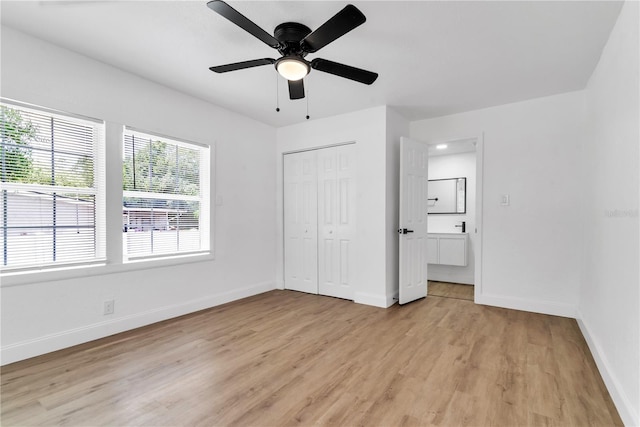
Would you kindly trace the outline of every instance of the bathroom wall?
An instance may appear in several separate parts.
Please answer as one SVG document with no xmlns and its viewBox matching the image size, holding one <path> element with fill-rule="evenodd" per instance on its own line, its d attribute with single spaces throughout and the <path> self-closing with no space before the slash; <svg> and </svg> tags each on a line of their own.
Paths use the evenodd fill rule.
<svg viewBox="0 0 640 427">
<path fill-rule="evenodd" d="M 455 227 L 465 220 L 466 226 L 466 231 L 469 235 L 469 244 L 467 253 L 468 265 L 464 267 L 440 265 L 429 265 L 428 272 L 429 280 L 468 284 L 474 284 L 476 236 L 474 232 L 475 228 L 476 198 L 476 152 L 431 156 L 429 160 L 429 180 L 438 179 L 467 177 L 466 192 L 466 214 L 428 214 L 428 232 L 461 232 L 460 228 Z"/>
</svg>

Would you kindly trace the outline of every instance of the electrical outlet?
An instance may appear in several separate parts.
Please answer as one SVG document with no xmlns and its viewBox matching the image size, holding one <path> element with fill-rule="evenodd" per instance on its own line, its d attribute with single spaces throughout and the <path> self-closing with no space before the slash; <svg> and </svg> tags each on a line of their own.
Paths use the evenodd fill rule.
<svg viewBox="0 0 640 427">
<path fill-rule="evenodd" d="M 107 315 L 112 314 L 114 313 L 114 309 L 115 301 L 113 300 L 109 300 L 104 302 L 104 313 L 102 314 Z"/>
</svg>

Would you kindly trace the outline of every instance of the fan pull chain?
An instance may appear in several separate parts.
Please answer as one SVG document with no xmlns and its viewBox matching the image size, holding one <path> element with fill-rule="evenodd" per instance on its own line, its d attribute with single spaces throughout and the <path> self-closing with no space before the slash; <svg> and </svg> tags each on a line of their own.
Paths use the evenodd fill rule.
<svg viewBox="0 0 640 427">
<path fill-rule="evenodd" d="M 309 112 L 309 97 L 310 95 L 308 81 L 307 79 L 307 86 L 306 103 L 306 119 L 308 120 L 310 119 Z"/>
<path fill-rule="evenodd" d="M 279 77 L 277 73 L 276 74 L 276 112 L 278 112 L 280 111 L 279 104 Z"/>
</svg>

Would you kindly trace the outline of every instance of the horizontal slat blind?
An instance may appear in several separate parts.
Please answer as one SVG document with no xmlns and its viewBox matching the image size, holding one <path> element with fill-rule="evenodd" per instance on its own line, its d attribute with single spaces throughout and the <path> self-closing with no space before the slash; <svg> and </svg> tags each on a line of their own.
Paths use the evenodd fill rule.
<svg viewBox="0 0 640 427">
<path fill-rule="evenodd" d="M 0 238 L 3 270 L 38 268 L 103 260 L 105 255 L 104 223 L 104 166 L 101 155 L 104 144 L 104 125 L 100 122 L 80 119 L 10 104 L 3 103 L 0 124 L 1 147 L 0 160 L 2 220 Z"/>
<path fill-rule="evenodd" d="M 200 252 L 209 250 L 208 228 L 209 208 L 208 174 L 209 162 L 209 151 L 207 147 L 126 129 L 124 134 L 123 173 L 123 227 L 125 246 L 125 258 L 130 259 Z"/>
</svg>

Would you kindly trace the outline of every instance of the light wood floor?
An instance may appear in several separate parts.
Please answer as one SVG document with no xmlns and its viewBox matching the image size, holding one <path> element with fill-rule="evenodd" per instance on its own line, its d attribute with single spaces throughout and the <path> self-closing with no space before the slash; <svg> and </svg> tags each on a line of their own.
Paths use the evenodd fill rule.
<svg viewBox="0 0 640 427">
<path fill-rule="evenodd" d="M 65 425 L 287 426 L 291 425 L 396 426 L 414 425 L 461 426 L 523 426 L 527 425 L 594 426 L 622 425 L 574 320 L 476 305 L 459 299 L 430 297 L 404 306 L 380 309 L 337 299 L 287 291 L 271 292 L 11 365 L 2 368 L 2 426 Z"/>
<path fill-rule="evenodd" d="M 461 284 L 433 281 L 428 281 L 428 295 L 435 296 L 460 299 L 472 301 L 474 300 L 474 286 L 472 285 Z"/>
</svg>

